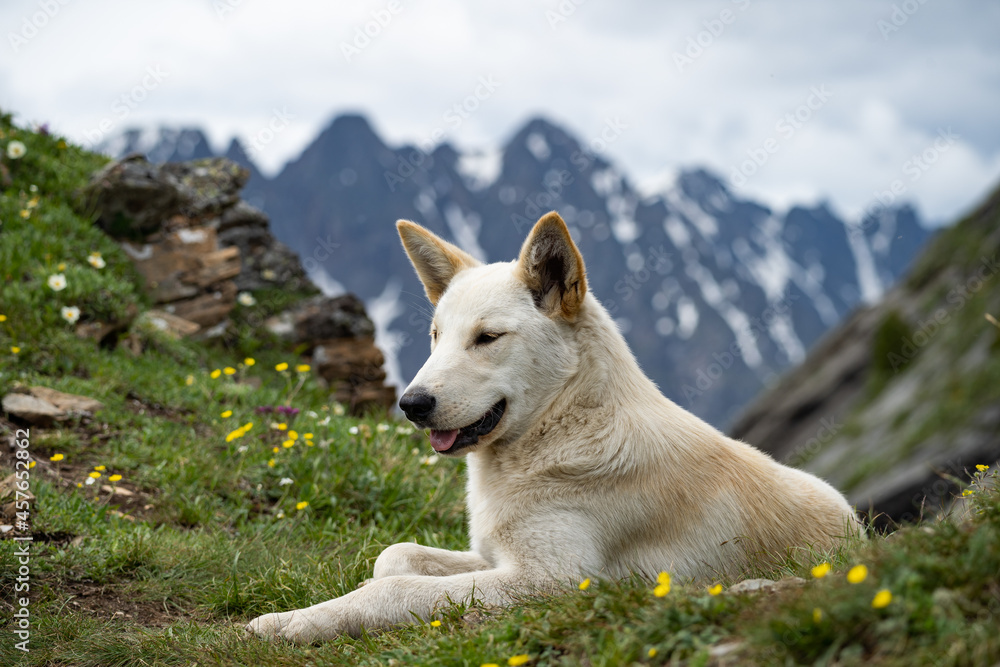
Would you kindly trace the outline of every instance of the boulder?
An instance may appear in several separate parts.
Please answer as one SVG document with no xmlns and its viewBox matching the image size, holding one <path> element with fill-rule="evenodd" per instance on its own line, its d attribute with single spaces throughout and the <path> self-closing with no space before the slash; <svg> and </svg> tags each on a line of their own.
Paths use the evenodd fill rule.
<svg viewBox="0 0 1000 667">
<path fill-rule="evenodd" d="M 2 402 L 3 411 L 13 417 L 38 426 L 47 426 L 58 420 L 63 420 L 76 415 L 88 415 L 98 411 L 104 407 L 101 402 L 88 397 L 66 393 L 40 386 L 33 386 L 20 389 L 3 397 Z"/>
</svg>

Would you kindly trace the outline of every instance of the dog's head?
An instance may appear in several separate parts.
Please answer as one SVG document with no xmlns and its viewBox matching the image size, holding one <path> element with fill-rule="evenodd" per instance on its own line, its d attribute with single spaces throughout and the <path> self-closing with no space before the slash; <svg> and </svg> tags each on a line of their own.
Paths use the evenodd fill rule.
<svg viewBox="0 0 1000 667">
<path fill-rule="evenodd" d="M 431 429 L 430 438 L 435 451 L 446 454 L 464 453 L 477 446 L 512 442 L 523 434 L 578 368 L 575 326 L 587 293 L 584 262 L 562 219 L 554 212 L 543 216 L 532 230 L 516 261 L 485 265 L 416 224 L 404 220 L 396 223 L 401 239 L 432 304 L 436 307 L 431 327 L 431 355 L 400 399 L 400 406 L 408 418 L 419 427 Z"/>
</svg>

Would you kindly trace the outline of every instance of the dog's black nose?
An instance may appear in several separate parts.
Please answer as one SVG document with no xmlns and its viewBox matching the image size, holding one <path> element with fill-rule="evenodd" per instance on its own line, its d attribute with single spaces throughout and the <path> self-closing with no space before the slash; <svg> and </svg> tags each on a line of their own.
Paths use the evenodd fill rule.
<svg viewBox="0 0 1000 667">
<path fill-rule="evenodd" d="M 418 422 L 426 420 L 434 410 L 436 403 L 436 399 L 431 395 L 422 391 L 412 391 L 404 393 L 399 402 L 400 407 L 410 421 Z"/>
</svg>

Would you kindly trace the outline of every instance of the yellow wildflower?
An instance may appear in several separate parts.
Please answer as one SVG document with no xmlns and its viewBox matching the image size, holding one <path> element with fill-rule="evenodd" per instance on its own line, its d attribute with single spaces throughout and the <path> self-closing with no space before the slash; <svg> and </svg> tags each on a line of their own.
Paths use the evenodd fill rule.
<svg viewBox="0 0 1000 667">
<path fill-rule="evenodd" d="M 101 472 L 105 471 L 106 470 L 106 466 L 104 465 L 97 465 L 99 466 L 95 466 L 94 470 Z"/>
<path fill-rule="evenodd" d="M 7 320 L 7 316 L 2 314 L 0 314 L 0 323 L 4 322 Z"/>
<path fill-rule="evenodd" d="M 252 357 L 247 357 L 244 361 L 244 365 L 248 367 L 255 365 L 255 359 L 251 358 Z"/>
<path fill-rule="evenodd" d="M 220 417 L 225 419 L 231 417 L 233 413 L 232 410 L 226 410 L 221 413 L 220 412 Z"/>
<path fill-rule="evenodd" d="M 193 385 L 194 381 L 194 376 L 192 375 L 187 375 L 185 379 L 185 386 L 189 386 Z"/>
<path fill-rule="evenodd" d="M 280 452 L 280 448 L 276 446 L 275 445 L 272 449 L 272 453 L 276 453 Z"/>
<path fill-rule="evenodd" d="M 310 365 L 306 364 L 300 364 L 295 367 L 296 372 L 302 373 L 307 372 L 311 369 Z"/>
<path fill-rule="evenodd" d="M 246 432 L 250 431 L 254 425 L 253 422 L 249 422 L 245 424 L 244 424 L 242 428 Z"/>
<path fill-rule="evenodd" d="M 245 435 L 245 430 L 242 426 L 228 433 L 225 439 L 227 443 L 239 438 Z"/>
<path fill-rule="evenodd" d="M 228 376 L 234 375 L 236 373 L 236 369 L 232 367 L 225 367 L 223 370 L 224 374 Z"/>
<path fill-rule="evenodd" d="M 12 354 L 19 354 L 21 350 L 21 348 L 17 346 L 11 346 L 10 350 Z"/>
<path fill-rule="evenodd" d="M 864 564 L 854 566 L 850 569 L 847 575 L 847 581 L 852 584 L 857 584 L 862 582 L 868 577 L 868 569 Z"/>
<path fill-rule="evenodd" d="M 211 379 L 216 379 L 220 377 L 221 373 L 221 369 L 214 369 L 210 374 Z"/>
<path fill-rule="evenodd" d="M 283 423 L 279 423 L 274 427 L 278 430 L 282 430 L 283 431 L 288 429 L 288 427 L 287 423 L 281 422 Z"/>
<path fill-rule="evenodd" d="M 30 218 L 31 213 L 29 209 L 21 209 L 19 213 L 21 218 L 26 219 Z"/>
<path fill-rule="evenodd" d="M 658 585 L 655 587 L 653 592 L 656 597 L 664 597 L 671 591 L 671 578 L 670 574 L 664 571 L 659 573 L 657 580 Z"/>
<path fill-rule="evenodd" d="M 59 263 L 57 266 L 57 270 L 61 272 L 66 270 L 66 263 Z"/>
<path fill-rule="evenodd" d="M 658 652 L 656 648 L 650 648 L 647 653 L 648 658 L 654 658 L 657 654 Z"/>
<path fill-rule="evenodd" d="M 481 667 L 498 667 L 500 666 L 496 663 L 484 663 L 479 666 Z"/>
<path fill-rule="evenodd" d="M 892 593 L 887 589 L 882 589 L 877 592 L 872 601 L 871 606 L 876 609 L 880 609 L 884 608 L 890 604 L 892 600 Z"/>
<path fill-rule="evenodd" d="M 508 660 L 508 665 L 512 667 L 518 667 L 527 664 L 531 659 L 528 654 L 521 654 L 512 656 Z"/>
<path fill-rule="evenodd" d="M 50 457 L 50 461 L 57 462 L 62 460 L 66 457 L 61 453 L 57 453 Z"/>
<path fill-rule="evenodd" d="M 830 563 L 824 562 L 812 568 L 811 573 L 814 578 L 820 579 L 826 576 L 832 570 Z"/>
<path fill-rule="evenodd" d="M 989 469 L 989 465 L 980 464 L 976 464 L 976 469 L 981 472 L 985 471 Z"/>
<path fill-rule="evenodd" d="M 122 476 L 120 474 L 110 475 L 109 480 L 111 482 L 117 482 L 121 480 Z"/>
<path fill-rule="evenodd" d="M 28 465 L 29 469 L 33 468 L 36 466 L 36 462 L 35 460 L 31 460 Z"/>
<path fill-rule="evenodd" d="M 296 504 L 296 510 L 300 511 L 304 509 L 309 505 L 308 501 L 301 501 Z"/>
<path fill-rule="evenodd" d="M 443 623 L 439 620 L 436 619 L 432 621 L 431 620 L 430 625 L 433 627 L 440 627 Z"/>
<path fill-rule="evenodd" d="M 308 440 L 313 438 L 314 436 L 314 434 L 310 432 L 306 432 L 308 433 L 304 433 L 302 437 Z"/>
<path fill-rule="evenodd" d="M 717 584 L 707 589 L 708 593 L 713 596 L 717 596 L 722 592 L 723 588 L 722 584 Z"/>
<path fill-rule="evenodd" d="M 813 622 L 817 624 L 821 622 L 823 617 L 823 611 L 819 608 L 814 608 L 813 613 L 812 611 Z"/>
<path fill-rule="evenodd" d="M 962 494 L 963 498 L 974 494 L 974 490 L 972 489 L 966 488 L 968 489 L 963 490 Z"/>
<path fill-rule="evenodd" d="M 586 578 L 578 586 L 579 590 L 584 591 L 588 589 L 591 583 L 591 582 L 590 578 Z"/>
<path fill-rule="evenodd" d="M 288 369 L 288 363 L 284 362 L 281 362 L 275 366 L 275 370 L 280 372 Z"/>
<path fill-rule="evenodd" d="M 94 479 L 98 479 L 102 476 L 100 472 L 94 471 L 89 473 L 89 477 Z"/>
<path fill-rule="evenodd" d="M 271 458 L 267 463 L 268 467 L 272 467 L 271 468 L 275 467 L 276 463 L 275 459 Z"/>
<path fill-rule="evenodd" d="M 282 446 L 285 448 L 290 448 L 295 445 L 295 441 L 291 439 L 290 439 L 283 441 Z"/>
</svg>

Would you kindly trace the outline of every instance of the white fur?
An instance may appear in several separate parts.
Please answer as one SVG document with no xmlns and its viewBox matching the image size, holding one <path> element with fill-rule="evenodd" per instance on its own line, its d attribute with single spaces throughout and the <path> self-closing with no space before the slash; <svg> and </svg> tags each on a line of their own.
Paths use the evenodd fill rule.
<svg viewBox="0 0 1000 667">
<path fill-rule="evenodd" d="M 309 642 L 431 617 L 442 603 L 475 597 L 491 604 L 509 604 L 511 591 L 524 592 L 591 577 L 620 578 L 635 572 L 651 579 L 662 570 L 687 579 L 737 573 L 753 559 L 773 561 L 795 547 L 830 548 L 843 536 L 859 531 L 855 515 L 841 494 L 818 478 L 781 465 L 754 448 L 731 439 L 665 398 L 642 372 L 607 312 L 586 289 L 581 259 L 577 273 L 572 259 L 579 256 L 558 216 L 550 213 L 538 223 L 517 262 L 482 265 L 412 223 L 399 223 L 404 242 L 433 301 L 437 302 L 432 353 L 409 387 L 433 394 L 438 403 L 429 426 L 446 431 L 475 423 L 498 399 L 507 399 L 507 411 L 493 431 L 459 453 L 468 457 L 467 509 L 470 523 L 471 551 L 451 552 L 402 543 L 387 548 L 376 562 L 373 581 L 352 593 L 305 609 L 259 617 L 247 626 L 256 634 Z M 533 265 L 558 252 L 566 290 L 532 295 Z M 473 343 L 482 331 L 505 334 L 487 346 Z"/>
</svg>

